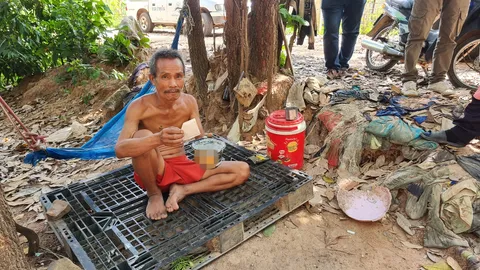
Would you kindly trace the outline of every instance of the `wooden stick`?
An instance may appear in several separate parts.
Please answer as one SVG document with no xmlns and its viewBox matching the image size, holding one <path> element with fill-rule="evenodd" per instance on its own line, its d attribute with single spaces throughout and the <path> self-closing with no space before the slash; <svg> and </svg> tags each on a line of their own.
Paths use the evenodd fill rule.
<svg viewBox="0 0 480 270">
<path fill-rule="evenodd" d="M 284 41 L 287 54 L 287 57 L 286 64 L 290 69 L 292 73 L 292 76 L 294 76 L 294 71 L 292 63 L 291 53 L 289 47 L 288 41 L 285 34 L 283 22 L 280 15 L 279 17 L 278 15 L 278 19 L 279 27 L 280 27 L 283 40 Z"/>
</svg>

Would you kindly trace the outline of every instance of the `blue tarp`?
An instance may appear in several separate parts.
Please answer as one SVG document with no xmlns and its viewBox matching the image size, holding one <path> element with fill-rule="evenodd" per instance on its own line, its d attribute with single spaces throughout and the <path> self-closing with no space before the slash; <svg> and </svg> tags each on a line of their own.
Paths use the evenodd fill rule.
<svg viewBox="0 0 480 270">
<path fill-rule="evenodd" d="M 66 159 L 77 158 L 87 160 L 111 158 L 115 156 L 114 147 L 124 124 L 125 113 L 129 104 L 134 100 L 144 95 L 155 91 L 155 87 L 148 81 L 139 93 L 116 115 L 108 122 L 104 126 L 101 130 L 96 133 L 95 136 L 80 148 L 47 148 L 44 150 L 37 151 L 30 153 L 25 157 L 24 162 L 28 164 L 35 165 L 40 161 L 48 157 L 59 159 Z"/>
</svg>

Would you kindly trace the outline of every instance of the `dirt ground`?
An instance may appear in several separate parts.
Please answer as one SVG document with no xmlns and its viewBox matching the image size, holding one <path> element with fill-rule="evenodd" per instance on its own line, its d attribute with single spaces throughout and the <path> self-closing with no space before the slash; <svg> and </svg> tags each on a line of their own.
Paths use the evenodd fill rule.
<svg viewBox="0 0 480 270">
<path fill-rule="evenodd" d="M 311 213 L 303 206 L 276 223 L 276 229 L 272 236 L 266 237 L 260 234 L 253 237 L 206 267 L 206 269 L 411 269 L 419 269 L 422 264 L 431 263 L 426 256 L 427 249 L 414 249 L 404 246 L 400 241 L 407 241 L 414 244 L 423 245 L 423 228 L 417 229 L 414 236 L 408 236 L 397 226 L 393 217 L 388 215 L 381 221 L 373 223 L 363 223 L 354 221 L 342 215 L 338 215 L 327 212 Z M 54 167 L 48 177 L 54 178 L 68 177 L 71 182 L 91 177 L 96 174 L 108 171 L 129 164 L 128 160 L 107 159 L 102 165 L 97 161 L 55 161 L 50 159 L 45 162 Z M 34 211 L 26 212 L 23 207 L 15 207 L 12 211 L 17 221 L 33 229 L 39 233 L 44 254 L 31 262 L 39 269 L 44 269 L 49 262 L 59 256 L 65 256 L 58 241 L 44 220 L 30 222 L 38 214 Z M 100 94 L 91 107 L 85 104 L 71 105 L 71 100 L 53 95 L 49 96 L 50 100 L 44 100 L 44 115 L 50 114 L 56 116 L 64 114 L 70 118 L 87 119 L 83 123 L 94 120 L 98 103 L 109 93 L 115 90 L 118 85 L 103 86 Z M 324 71 L 323 51 L 320 37 L 316 37 L 315 51 L 307 50 L 307 44 L 293 47 L 293 62 L 297 78 L 316 76 Z M 150 35 L 152 48 L 169 47 L 174 34 L 171 30 L 157 30 Z M 23 105 L 32 103 L 35 99 L 30 94 L 34 93 L 38 94 L 42 89 L 38 85 L 29 95 L 12 95 L 9 100 L 14 111 L 19 111 Z M 350 65 L 355 69 L 364 70 L 364 50 L 358 45 Z M 191 66 L 188 55 L 188 50 L 186 36 L 181 36 L 179 49 L 186 59 L 187 74 L 191 74 Z M 0 138 L 16 137 L 10 128 L 0 130 Z M 392 80 L 398 82 L 401 65 L 390 72 Z M 68 174 L 57 175 L 54 168 L 71 167 Z M 213 54 L 213 38 L 206 38 L 209 55 Z M 57 127 L 69 126 L 69 120 L 65 118 Z M 1 156 L 11 155 L 4 147 L 0 152 Z M 385 74 L 375 77 L 377 83 L 385 79 Z M 8 125 L 2 115 L 1 122 L 2 126 Z M 79 146 L 84 142 L 80 140 L 72 146 Z M 216 40 L 218 46 L 222 41 L 220 36 Z M 32 90 L 27 85 L 23 91 Z M 41 87 L 51 87 L 54 83 L 49 84 Z M 22 155 L 18 155 L 17 160 L 21 160 Z M 370 86 L 375 84 L 375 82 L 369 82 Z M 77 100 L 79 94 L 74 93 Z M 89 132 L 95 132 L 94 128 Z"/>
</svg>

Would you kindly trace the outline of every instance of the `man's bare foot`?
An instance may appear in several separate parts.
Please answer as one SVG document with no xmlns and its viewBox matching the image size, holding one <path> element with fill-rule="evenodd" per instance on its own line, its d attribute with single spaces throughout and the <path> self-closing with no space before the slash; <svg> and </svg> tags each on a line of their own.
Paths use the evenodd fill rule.
<svg viewBox="0 0 480 270">
<path fill-rule="evenodd" d="M 167 209 L 168 212 L 172 212 L 178 210 L 179 208 L 178 203 L 185 198 L 186 194 L 185 193 L 185 188 L 181 185 L 176 184 L 172 184 L 170 188 L 169 196 L 167 200 L 165 205 Z"/>
<path fill-rule="evenodd" d="M 154 220 L 158 220 L 167 218 L 167 214 L 165 205 L 161 194 L 157 194 L 150 196 L 148 202 L 146 210 L 146 216 L 151 219 Z"/>
</svg>

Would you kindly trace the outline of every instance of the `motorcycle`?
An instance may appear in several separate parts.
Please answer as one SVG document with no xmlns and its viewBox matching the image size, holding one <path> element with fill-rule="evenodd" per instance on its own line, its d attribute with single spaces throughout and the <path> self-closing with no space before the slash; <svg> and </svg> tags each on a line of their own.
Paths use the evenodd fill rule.
<svg viewBox="0 0 480 270">
<path fill-rule="evenodd" d="M 367 49 L 366 56 L 367 67 L 373 70 L 385 72 L 391 69 L 399 62 L 403 62 L 405 49 L 408 37 L 408 20 L 412 11 L 414 0 L 387 0 L 384 5 L 384 12 L 376 21 L 372 30 L 367 35 L 372 39 L 364 39 L 360 45 Z M 476 89 L 480 84 L 480 0 L 472 0 L 470 6 L 468 14 L 463 27 L 460 33 L 456 39 L 456 45 L 450 67 L 448 71 L 448 76 L 452 84 L 457 87 Z M 432 62 L 434 52 L 439 34 L 439 30 L 440 20 L 437 18 L 424 43 L 419 60 L 419 63 L 425 71 L 428 64 Z"/>
</svg>

